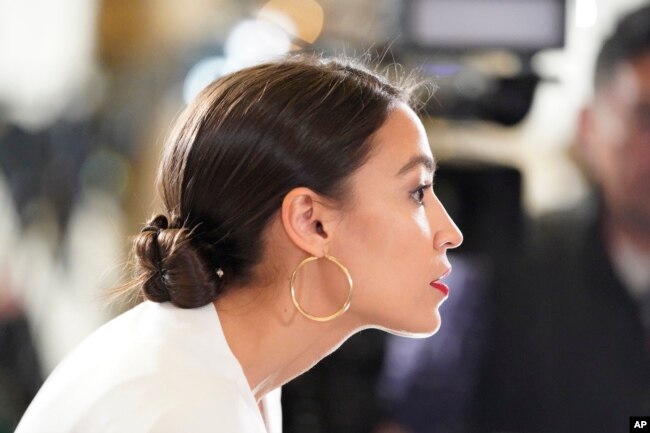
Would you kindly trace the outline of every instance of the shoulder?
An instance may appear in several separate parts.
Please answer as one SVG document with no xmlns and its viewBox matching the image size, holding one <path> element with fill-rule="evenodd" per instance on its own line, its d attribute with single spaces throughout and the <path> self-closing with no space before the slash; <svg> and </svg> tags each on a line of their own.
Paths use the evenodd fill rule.
<svg viewBox="0 0 650 433">
<path fill-rule="evenodd" d="M 16 432 L 21 433 L 33 433 L 45 431 L 97 433 L 116 432 L 147 433 L 179 433 L 183 432 L 204 433 L 219 431 L 237 433 L 242 432 L 264 432 L 251 409 L 233 387 L 226 385 L 207 393 L 204 387 L 196 387 L 197 380 L 181 385 L 176 381 L 159 380 L 143 383 L 123 384 L 112 389 L 90 401 L 72 395 L 60 397 L 57 403 L 52 406 L 45 407 L 41 405 L 29 408 Z"/>
<path fill-rule="evenodd" d="M 214 431 L 217 426 L 222 431 L 262 431 L 246 425 L 255 422 L 256 408 L 243 392 L 243 388 L 232 362 L 207 329 L 214 325 L 210 311 L 176 311 L 164 306 L 145 304 L 136 307 L 103 326 L 87 339 L 57 367 L 39 392 L 25 415 L 19 433 L 42 431 L 44 426 L 54 427 L 51 431 L 69 432 L 82 431 L 90 433 L 111 431 L 150 432 Z"/>
<path fill-rule="evenodd" d="M 97 433 L 126 431 L 136 433 L 166 433 L 190 431 L 196 433 L 220 431 L 229 432 L 264 432 L 254 407 L 242 392 L 241 384 L 226 372 L 220 371 L 221 364 L 213 365 L 210 371 L 187 362 L 181 357 L 172 357 L 163 362 L 135 360 L 130 367 L 127 363 L 103 372 L 100 365 L 93 378 L 85 374 L 78 380 L 56 380 L 47 384 L 35 399 L 25 415 L 18 433 L 40 432 L 47 426 L 48 431 Z"/>
</svg>

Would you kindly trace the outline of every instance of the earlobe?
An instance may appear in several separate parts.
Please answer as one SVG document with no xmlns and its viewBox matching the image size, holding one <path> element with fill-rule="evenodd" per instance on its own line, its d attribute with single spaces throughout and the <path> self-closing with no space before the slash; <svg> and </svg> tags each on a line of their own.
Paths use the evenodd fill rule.
<svg viewBox="0 0 650 433">
<path fill-rule="evenodd" d="M 308 188 L 301 187 L 290 191 L 285 197 L 282 204 L 281 213 L 282 224 L 288 237 L 293 241 L 295 245 L 313 256 L 320 257 L 327 251 L 327 245 L 329 237 L 324 221 L 327 217 L 327 210 L 323 205 L 320 196 Z"/>
</svg>

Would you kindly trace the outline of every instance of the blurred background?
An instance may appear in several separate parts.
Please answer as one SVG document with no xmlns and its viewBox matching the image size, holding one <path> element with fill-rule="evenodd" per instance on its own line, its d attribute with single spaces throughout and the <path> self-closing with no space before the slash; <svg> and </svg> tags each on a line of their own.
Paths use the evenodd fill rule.
<svg viewBox="0 0 650 433">
<path fill-rule="evenodd" d="M 465 234 L 466 243 L 458 252 L 456 285 L 467 287 L 493 264 L 475 260 L 477 252 L 497 257 L 517 241 L 527 220 L 577 205 L 589 194 L 588 182 L 569 151 L 575 140 L 580 110 L 593 96 L 594 61 L 600 45 L 622 14 L 645 3 L 636 0 L 189 0 L 0 0 L 0 432 L 11 431 L 49 371 L 83 338 L 121 310 L 108 304 L 104 292 L 124 279 L 129 235 L 137 233 L 157 207 L 153 182 L 167 128 L 187 101 L 210 81 L 225 73 L 295 50 L 371 58 L 393 76 L 413 70 L 437 83 L 438 90 L 421 112 L 434 154 L 441 163 L 436 189 Z M 464 345 L 481 344 L 481 332 L 474 332 L 470 343 L 459 333 L 446 333 L 450 322 L 460 330 L 480 308 L 480 298 L 456 308 L 453 294 L 442 310 L 443 329 L 430 343 L 404 343 L 375 331 L 361 332 L 314 370 L 283 389 L 285 432 L 349 432 L 410 431 L 389 406 L 417 351 L 452 352 Z M 452 412 L 458 424 L 429 431 L 469 431 L 462 421 L 470 416 L 463 403 Z M 472 374 L 466 372 L 462 380 L 472 381 Z"/>
</svg>

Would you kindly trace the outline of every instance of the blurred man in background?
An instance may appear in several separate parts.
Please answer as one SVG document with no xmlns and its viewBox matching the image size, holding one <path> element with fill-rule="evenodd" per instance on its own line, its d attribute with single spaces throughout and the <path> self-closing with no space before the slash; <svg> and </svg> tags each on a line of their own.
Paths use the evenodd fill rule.
<svg viewBox="0 0 650 433">
<path fill-rule="evenodd" d="M 582 431 L 610 433 L 624 431 L 632 415 L 650 415 L 650 180 L 650 6 L 645 6 L 621 19 L 612 35 L 605 42 L 597 58 L 593 101 L 582 113 L 579 121 L 576 154 L 593 182 L 594 193 L 589 202 L 571 210 L 543 218 L 536 226 L 521 262 L 495 283 L 493 340 L 489 342 L 478 393 L 476 427 L 480 431 L 563 432 Z"/>
<path fill-rule="evenodd" d="M 483 312 L 476 321 L 488 329 L 482 352 L 467 352 L 466 356 L 479 358 L 476 383 L 462 401 L 457 395 L 428 395 L 429 404 L 421 404 L 422 394 L 403 392 L 397 400 L 388 396 L 389 412 L 399 423 L 389 431 L 437 432 L 488 432 L 559 433 L 581 431 L 593 433 L 612 433 L 626 431 L 630 416 L 650 415 L 650 9 L 650 4 L 624 17 L 602 47 L 597 59 L 593 102 L 582 111 L 578 126 L 576 155 L 593 183 L 593 194 L 587 202 L 571 210 L 545 217 L 533 223 L 531 233 L 504 263 L 497 264 L 496 275 L 485 284 Z M 417 377 L 404 377 L 417 389 L 430 377 L 454 379 L 454 367 L 439 365 L 431 357 L 426 371 L 417 369 Z M 458 407 L 467 407 L 465 419 L 452 426 L 438 424 L 438 420 L 445 420 L 445 414 L 434 415 L 442 400 L 448 406 L 450 399 Z M 470 298 L 474 296 L 469 290 L 457 294 Z M 413 407 L 422 407 L 422 414 L 413 414 Z M 461 300 L 455 303 L 461 308 L 465 303 Z"/>
</svg>

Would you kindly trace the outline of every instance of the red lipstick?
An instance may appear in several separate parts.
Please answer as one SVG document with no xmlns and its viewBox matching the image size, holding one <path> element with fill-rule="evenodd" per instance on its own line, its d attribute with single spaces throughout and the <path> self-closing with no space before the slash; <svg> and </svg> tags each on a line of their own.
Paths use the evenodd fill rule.
<svg viewBox="0 0 650 433">
<path fill-rule="evenodd" d="M 429 284 L 434 288 L 437 289 L 442 292 L 444 296 L 448 296 L 450 288 L 445 284 L 439 281 L 434 281 Z"/>
</svg>

